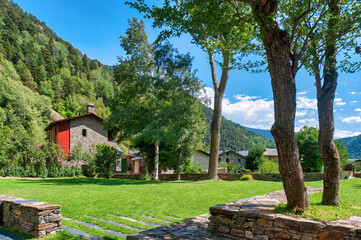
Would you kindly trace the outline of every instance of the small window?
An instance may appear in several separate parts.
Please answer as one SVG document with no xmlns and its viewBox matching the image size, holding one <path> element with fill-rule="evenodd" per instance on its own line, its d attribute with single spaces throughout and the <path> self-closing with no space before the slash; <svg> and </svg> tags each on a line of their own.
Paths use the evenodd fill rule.
<svg viewBox="0 0 361 240">
<path fill-rule="evenodd" d="M 241 161 L 241 159 L 238 159 L 238 163 L 242 162 Z"/>
<path fill-rule="evenodd" d="M 108 141 L 113 141 L 114 140 L 113 137 L 113 132 L 109 130 L 108 133 Z"/>
<path fill-rule="evenodd" d="M 87 135 L 87 130 L 86 129 L 82 129 L 82 136 L 86 137 Z"/>
<path fill-rule="evenodd" d="M 229 158 L 226 158 L 226 162 L 227 164 L 230 163 L 230 162 Z"/>
</svg>

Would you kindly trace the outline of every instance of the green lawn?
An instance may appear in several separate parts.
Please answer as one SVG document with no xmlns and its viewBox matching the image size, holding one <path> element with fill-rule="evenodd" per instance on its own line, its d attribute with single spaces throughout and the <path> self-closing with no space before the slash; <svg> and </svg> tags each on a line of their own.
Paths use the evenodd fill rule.
<svg viewBox="0 0 361 240">
<path fill-rule="evenodd" d="M 58 179 L 14 179 L 0 178 L 0 195 L 12 195 L 28 199 L 33 199 L 45 201 L 55 204 L 61 204 L 63 216 L 69 218 L 83 222 L 92 223 L 107 229 L 128 234 L 135 233 L 136 231 L 87 217 L 85 215 L 101 218 L 133 227 L 146 229 L 150 227 L 134 222 L 111 216 L 110 214 L 133 218 L 138 220 L 160 224 L 165 224 L 159 221 L 143 218 L 144 215 L 175 222 L 177 221 L 172 216 L 184 219 L 207 213 L 210 206 L 263 194 L 282 189 L 282 183 L 258 181 L 198 181 L 194 182 L 182 181 L 167 182 L 118 179 L 66 178 Z M 361 215 L 361 178 L 341 181 L 340 193 L 341 205 L 337 207 L 320 206 L 322 192 L 310 196 L 311 207 L 302 216 L 322 220 L 345 219 L 352 215 Z M 79 224 L 73 221 L 63 220 L 63 225 L 79 229 L 92 235 L 109 239 L 123 239 Z M 46 240 L 73 239 L 81 239 L 76 237 L 72 238 L 70 234 L 64 231 Z M 322 187 L 322 182 L 306 182 L 309 187 Z M 284 212 L 284 208 L 280 207 L 279 210 Z"/>
<path fill-rule="evenodd" d="M 80 221 L 92 223 L 100 226 L 104 229 L 108 229 L 126 234 L 135 233 L 135 231 L 86 217 L 85 215 L 96 217 L 139 228 L 148 228 L 141 224 L 110 216 L 109 214 L 113 214 L 159 224 L 165 224 L 156 220 L 142 219 L 144 215 L 171 221 L 177 221 L 169 216 L 178 217 L 182 219 L 196 216 L 207 213 L 210 206 L 263 194 L 282 189 L 282 184 L 274 182 L 252 181 L 198 181 L 194 182 L 182 181 L 168 182 L 119 179 L 66 178 L 60 179 L 45 179 L 41 180 L 23 179 L 0 179 L 0 195 L 12 195 L 26 199 L 34 199 L 61 205 L 63 216 Z M 115 238 L 110 235 L 74 222 L 63 220 L 63 224 L 89 233 L 93 236 Z M 68 239 L 63 237 L 58 239 Z"/>
</svg>

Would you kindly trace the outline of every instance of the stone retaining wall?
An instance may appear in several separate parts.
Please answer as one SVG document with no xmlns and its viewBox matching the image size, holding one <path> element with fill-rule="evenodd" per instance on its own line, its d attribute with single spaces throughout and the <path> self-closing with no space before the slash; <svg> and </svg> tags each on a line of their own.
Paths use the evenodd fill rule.
<svg viewBox="0 0 361 240">
<path fill-rule="evenodd" d="M 272 212 L 273 204 L 279 203 L 273 199 L 264 198 L 259 200 L 249 200 L 249 202 L 236 202 L 228 204 L 215 206 L 210 208 L 211 217 L 209 218 L 210 222 L 208 228 L 209 231 L 225 237 L 237 239 L 249 239 L 266 240 L 287 239 L 310 240 L 318 239 L 325 240 L 361 240 L 361 217 L 352 217 L 347 220 L 332 221 L 324 222 L 301 218 L 283 215 Z"/>
<path fill-rule="evenodd" d="M 256 173 L 252 173 L 254 179 L 258 180 L 267 181 L 281 181 L 280 173 L 268 174 Z M 208 174 L 181 174 L 181 178 L 182 180 L 193 181 L 204 180 L 208 179 Z M 305 181 L 319 181 L 323 179 L 323 173 L 305 173 L 304 176 Z M 218 177 L 223 180 L 229 181 L 233 181 L 241 179 L 239 178 L 244 174 L 218 174 Z M 126 179 L 141 179 L 141 175 L 139 174 L 117 174 L 113 176 L 113 178 Z M 173 181 L 177 179 L 175 174 L 160 174 L 158 178 L 162 181 Z M 361 173 L 357 176 L 361 177 Z"/>
<path fill-rule="evenodd" d="M 60 205 L 55 205 L 44 202 L 33 200 L 27 200 L 10 196 L 4 195 L 0 195 L 0 226 L 4 226 L 8 229 L 18 231 L 33 236 L 37 238 L 42 238 L 46 236 L 56 234 L 57 231 L 61 230 L 61 222 Z"/>
</svg>

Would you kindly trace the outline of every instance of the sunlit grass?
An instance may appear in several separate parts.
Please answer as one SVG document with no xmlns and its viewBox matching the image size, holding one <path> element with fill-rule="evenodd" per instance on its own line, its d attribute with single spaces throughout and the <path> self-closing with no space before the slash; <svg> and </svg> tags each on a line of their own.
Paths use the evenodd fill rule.
<svg viewBox="0 0 361 240">
<path fill-rule="evenodd" d="M 313 194 L 309 197 L 311 206 L 301 215 L 301 217 L 310 218 L 317 220 L 324 221 L 340 219 L 346 219 L 352 216 L 361 216 L 361 178 L 353 178 L 355 179 L 344 180 L 340 182 L 340 191 L 339 189 L 340 205 L 338 206 L 327 206 L 321 204 L 322 200 L 322 192 Z M 291 215 L 294 214 L 287 209 L 285 204 L 282 204 L 276 207 L 276 211 L 285 214 Z M 314 187 L 322 187 L 322 182 L 308 182 L 307 185 Z"/>
<path fill-rule="evenodd" d="M 0 195 L 12 195 L 26 199 L 34 199 L 49 202 L 55 204 L 60 204 L 63 216 L 80 221 L 96 224 L 103 228 L 128 234 L 134 233 L 134 231 L 86 217 L 87 215 L 109 220 L 139 228 L 150 228 L 144 225 L 108 215 L 111 214 L 129 217 L 140 220 L 162 224 L 159 221 L 141 218 L 145 215 L 175 222 L 176 220 L 168 216 L 173 216 L 184 219 L 208 213 L 211 206 L 263 194 L 282 189 L 282 184 L 278 182 L 250 181 L 197 181 L 193 182 L 183 181 L 166 182 L 156 181 L 147 181 L 120 179 L 65 178 L 60 179 L 0 179 Z M 108 237 L 109 235 L 69 221 L 63 221 L 64 225 L 77 228 L 93 236 Z M 113 239 L 123 239 L 120 237 L 113 237 Z M 59 235 L 68 234 L 63 232 Z M 60 239 L 69 239 L 65 237 Z"/>
</svg>

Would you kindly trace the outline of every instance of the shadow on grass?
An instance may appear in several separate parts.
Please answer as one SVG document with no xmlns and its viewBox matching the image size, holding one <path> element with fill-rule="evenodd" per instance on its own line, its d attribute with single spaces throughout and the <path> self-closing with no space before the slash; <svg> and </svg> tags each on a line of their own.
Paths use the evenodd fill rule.
<svg viewBox="0 0 361 240">
<path fill-rule="evenodd" d="M 87 178 L 83 177 L 81 178 L 55 178 L 53 179 L 49 178 L 36 180 L 26 179 L 20 179 L 21 183 L 26 183 L 44 185 L 100 185 L 109 186 L 130 185 L 156 185 L 173 184 L 188 183 L 185 181 L 148 181 L 144 180 L 122 179 L 116 179 L 94 178 Z M 199 182 L 197 181 L 191 181 L 194 182 Z"/>
</svg>

